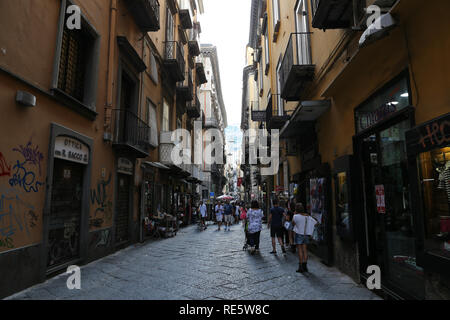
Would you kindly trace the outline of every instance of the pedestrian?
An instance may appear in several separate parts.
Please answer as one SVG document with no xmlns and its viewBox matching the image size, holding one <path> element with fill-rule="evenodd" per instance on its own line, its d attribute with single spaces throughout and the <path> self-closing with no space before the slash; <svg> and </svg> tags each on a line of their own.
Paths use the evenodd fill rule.
<svg viewBox="0 0 450 320">
<path fill-rule="evenodd" d="M 317 221 L 304 211 L 304 207 L 302 203 L 297 203 L 293 220 L 295 236 L 295 243 L 297 246 L 299 261 L 299 269 L 296 271 L 300 273 L 308 272 L 307 263 L 308 257 L 307 246 L 310 242 L 310 239 L 314 231 L 314 228 L 317 223 Z"/>
<path fill-rule="evenodd" d="M 292 223 L 295 210 L 295 202 L 293 201 L 292 200 L 287 211 L 286 216 L 285 228 L 287 232 L 289 244 L 291 249 L 292 253 L 296 253 L 296 246 L 294 242 L 294 228 L 293 223 Z"/>
<path fill-rule="evenodd" d="M 231 202 L 227 201 L 224 207 L 224 217 L 225 227 L 225 231 L 230 231 L 230 229 L 232 221 L 233 208 L 230 203 Z"/>
<path fill-rule="evenodd" d="M 205 230 L 207 229 L 206 221 L 207 213 L 207 209 L 206 204 L 202 201 L 199 208 L 200 213 L 200 217 L 202 225 Z"/>
<path fill-rule="evenodd" d="M 272 246 L 273 250 L 272 250 L 271 254 L 277 254 L 276 245 L 276 239 L 277 237 L 283 253 L 287 253 L 286 252 L 283 240 L 284 227 L 283 226 L 283 219 L 285 215 L 285 210 L 278 206 L 278 199 L 273 199 L 273 208 L 270 209 L 268 220 L 268 228 L 270 228 L 270 232 L 272 240 Z"/>
<path fill-rule="evenodd" d="M 241 210 L 240 204 L 241 203 L 237 202 L 235 208 L 235 223 L 238 224 L 239 224 L 239 221 Z"/>
<path fill-rule="evenodd" d="M 263 213 L 259 206 L 258 201 L 254 200 L 251 205 L 251 209 L 247 212 L 248 226 L 248 233 L 249 243 L 251 247 L 251 252 L 252 256 L 255 252 L 259 251 L 260 235 L 262 228 L 262 223 Z"/>
<path fill-rule="evenodd" d="M 220 201 L 219 201 L 215 208 L 216 218 L 216 220 L 218 224 L 218 231 L 220 231 L 222 223 L 223 215 L 223 211 L 224 209 Z"/>
</svg>

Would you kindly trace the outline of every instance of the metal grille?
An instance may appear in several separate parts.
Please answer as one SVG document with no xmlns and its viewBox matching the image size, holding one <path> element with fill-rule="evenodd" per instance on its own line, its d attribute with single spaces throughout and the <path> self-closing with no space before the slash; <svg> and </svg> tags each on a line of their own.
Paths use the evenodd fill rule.
<svg viewBox="0 0 450 320">
<path fill-rule="evenodd" d="M 47 267 L 53 267 L 71 261 L 79 257 L 80 226 L 82 202 L 82 188 L 83 166 L 59 159 L 55 159 L 54 166 L 54 175 L 52 187 L 51 207 L 49 227 L 48 246 L 48 260 Z"/>
<path fill-rule="evenodd" d="M 83 38 L 83 34 L 79 31 L 75 30 L 68 30 L 66 27 L 63 32 L 58 81 L 58 88 L 73 97 L 80 101 L 83 101 L 84 95 L 84 82 L 86 67 L 86 60 L 87 40 Z"/>
<path fill-rule="evenodd" d="M 116 225 L 116 243 L 119 244 L 129 240 L 129 234 L 128 230 L 129 224 L 129 205 L 130 197 L 129 199 L 130 184 L 130 180 L 129 176 L 119 174 L 118 178 L 119 182 L 118 191 L 117 204 Z"/>
</svg>

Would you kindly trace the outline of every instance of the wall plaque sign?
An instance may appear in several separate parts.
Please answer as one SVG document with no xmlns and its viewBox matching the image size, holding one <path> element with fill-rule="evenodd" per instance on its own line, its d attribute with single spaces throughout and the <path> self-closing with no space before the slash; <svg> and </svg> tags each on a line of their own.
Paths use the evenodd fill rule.
<svg viewBox="0 0 450 320">
<path fill-rule="evenodd" d="M 88 146 L 76 139 L 64 136 L 60 136 L 55 138 L 55 146 L 54 157 L 65 160 L 78 163 L 85 164 L 85 165 L 89 163 L 89 150 Z"/>
</svg>

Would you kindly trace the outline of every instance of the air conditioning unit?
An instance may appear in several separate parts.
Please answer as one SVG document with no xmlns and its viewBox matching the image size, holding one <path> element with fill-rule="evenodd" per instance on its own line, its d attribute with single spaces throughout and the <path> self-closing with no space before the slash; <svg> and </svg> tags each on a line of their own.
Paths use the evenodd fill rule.
<svg viewBox="0 0 450 320">
<path fill-rule="evenodd" d="M 362 48 L 387 36 L 392 29 L 396 26 L 396 22 L 391 14 L 388 13 L 383 15 L 379 18 L 371 25 L 368 28 L 363 34 L 359 42 L 359 47 Z"/>
</svg>

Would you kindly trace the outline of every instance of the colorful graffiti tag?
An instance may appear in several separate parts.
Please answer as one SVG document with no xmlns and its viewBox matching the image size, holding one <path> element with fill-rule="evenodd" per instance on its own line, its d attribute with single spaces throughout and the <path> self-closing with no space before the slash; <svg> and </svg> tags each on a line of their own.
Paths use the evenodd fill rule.
<svg viewBox="0 0 450 320">
<path fill-rule="evenodd" d="M 0 151 L 0 177 L 5 176 L 10 176 L 11 172 L 11 165 L 8 165 L 8 164 L 2 153 Z"/>
<path fill-rule="evenodd" d="M 39 175 L 41 175 L 41 162 L 44 158 L 43 154 L 39 151 L 39 147 L 37 146 L 33 146 L 33 145 L 30 138 L 30 141 L 24 146 L 21 145 L 17 148 L 13 148 L 13 151 L 18 152 L 24 157 L 25 161 L 25 163 L 28 163 L 39 167 Z"/>
<path fill-rule="evenodd" d="M 90 226 L 98 228 L 102 226 L 105 221 L 111 221 L 112 217 L 112 201 L 108 200 L 107 188 L 111 182 L 111 172 L 107 180 L 100 180 L 97 184 L 96 189 L 90 189 L 90 197 L 91 203 L 95 208 L 94 214 L 90 221 Z"/>
<path fill-rule="evenodd" d="M 34 213 L 35 207 L 25 202 L 21 199 L 19 195 L 11 196 L 5 196 L 3 193 L 0 197 L 0 236 L 5 237 L 11 237 L 15 235 L 17 231 L 21 232 L 25 231 L 28 236 L 30 235 L 30 228 L 33 228 L 36 224 L 37 218 L 30 220 L 29 216 L 30 212 Z"/>
</svg>

